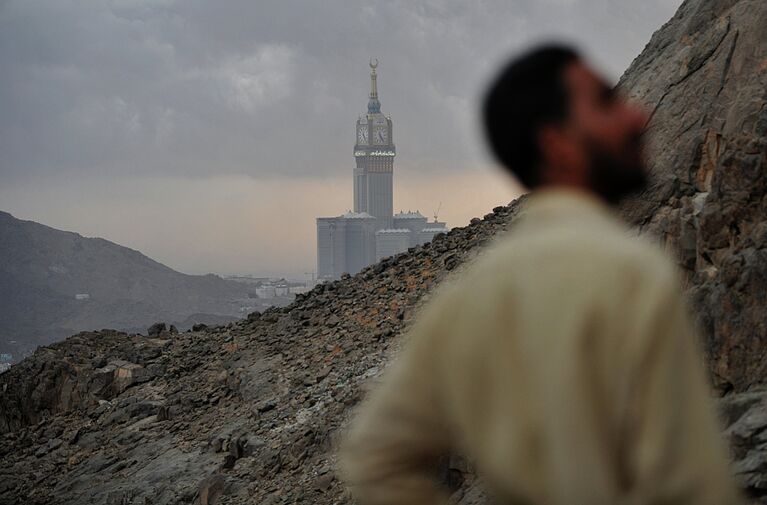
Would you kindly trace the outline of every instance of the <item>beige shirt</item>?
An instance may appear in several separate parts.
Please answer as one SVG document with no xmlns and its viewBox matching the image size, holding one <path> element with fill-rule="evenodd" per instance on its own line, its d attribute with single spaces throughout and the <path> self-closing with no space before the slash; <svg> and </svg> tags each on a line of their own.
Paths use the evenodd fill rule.
<svg viewBox="0 0 767 505">
<path fill-rule="evenodd" d="M 633 236 L 598 199 L 583 193 L 558 188 L 533 195 L 515 227 L 453 283 L 441 289 L 410 332 L 405 350 L 386 372 L 381 385 L 363 405 L 342 449 L 341 468 L 354 496 L 364 505 L 444 503 L 446 496 L 434 478 L 434 462 L 447 451 L 458 451 L 473 460 L 491 492 L 503 503 L 539 505 L 733 504 L 740 501 L 729 472 L 727 455 L 713 408 L 695 335 L 685 307 L 674 267 L 655 246 Z"/>
</svg>

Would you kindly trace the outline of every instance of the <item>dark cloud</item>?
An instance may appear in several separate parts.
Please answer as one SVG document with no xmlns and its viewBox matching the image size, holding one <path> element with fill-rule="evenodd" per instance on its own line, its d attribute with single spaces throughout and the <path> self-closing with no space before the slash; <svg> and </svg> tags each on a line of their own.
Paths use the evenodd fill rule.
<svg viewBox="0 0 767 505">
<path fill-rule="evenodd" d="M 102 1 L 17 0 L 0 3 L 0 176 L 7 185 L 15 180 L 70 178 L 117 175 L 210 176 L 241 174 L 259 178 L 319 177 L 336 176 L 350 171 L 354 118 L 365 109 L 368 80 L 367 60 L 371 55 L 380 58 L 380 88 L 383 110 L 393 116 L 402 166 L 426 172 L 468 170 L 483 161 L 474 123 L 476 102 L 489 75 L 505 56 L 534 41 L 554 37 L 575 40 L 604 67 L 610 78 L 616 78 L 681 1 L 677 0 L 534 0 L 435 1 L 385 0 L 371 2 L 266 0 L 200 1 Z"/>
</svg>

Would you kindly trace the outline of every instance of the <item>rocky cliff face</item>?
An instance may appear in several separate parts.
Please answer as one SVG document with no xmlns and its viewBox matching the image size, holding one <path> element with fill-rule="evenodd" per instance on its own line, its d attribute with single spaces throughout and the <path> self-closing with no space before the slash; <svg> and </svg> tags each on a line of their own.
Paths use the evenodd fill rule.
<svg viewBox="0 0 767 505">
<path fill-rule="evenodd" d="M 764 299 L 767 288 L 767 89 L 767 3 L 760 0 L 686 0 L 672 20 L 657 33 L 621 79 L 620 85 L 652 112 L 649 129 L 652 146 L 652 165 L 656 182 L 650 192 L 626 206 L 624 214 L 644 232 L 659 237 L 676 256 L 688 275 L 690 295 L 699 315 L 715 380 L 721 391 L 742 391 L 767 379 L 767 361 L 763 360 L 767 346 Z"/>
<path fill-rule="evenodd" d="M 318 287 L 285 309 L 273 309 L 228 326 L 180 334 L 163 333 L 150 337 L 107 332 L 81 334 L 44 349 L 0 376 L 0 503 L 139 504 L 307 503 L 328 504 L 351 503 L 334 473 L 334 445 L 350 412 L 402 342 L 401 335 L 432 289 L 481 252 L 483 245 L 513 225 L 523 201 L 501 208 L 424 246 L 374 265 L 353 277 Z M 622 86 L 654 111 L 651 123 L 656 183 L 646 196 L 625 206 L 625 215 L 644 232 L 658 235 L 688 271 L 690 291 L 703 321 L 714 372 L 722 390 L 741 390 L 763 381 L 760 359 L 765 337 L 760 321 L 762 210 L 765 180 L 765 42 L 767 7 L 761 0 L 689 0 L 655 36 L 621 81 Z M 755 387 L 748 392 L 728 394 L 720 403 L 739 474 L 754 503 L 767 503 L 767 456 L 764 435 L 767 424 L 767 392 Z M 436 470 L 463 505 L 484 503 L 481 490 L 465 462 L 450 458 Z"/>
</svg>

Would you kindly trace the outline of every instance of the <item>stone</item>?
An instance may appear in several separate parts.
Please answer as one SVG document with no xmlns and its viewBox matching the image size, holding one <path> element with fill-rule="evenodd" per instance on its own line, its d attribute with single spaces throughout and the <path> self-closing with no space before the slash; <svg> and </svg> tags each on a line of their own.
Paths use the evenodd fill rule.
<svg viewBox="0 0 767 505">
<path fill-rule="evenodd" d="M 257 409 L 259 413 L 269 412 L 270 411 L 276 408 L 276 406 L 277 406 L 275 402 L 271 400 L 267 400 L 262 402 L 257 405 Z"/>
<path fill-rule="evenodd" d="M 320 382 L 321 381 L 329 375 L 332 371 L 332 367 L 328 366 L 323 368 L 315 375 L 316 382 Z"/>
<path fill-rule="evenodd" d="M 232 469 L 234 466 L 238 458 L 235 455 L 231 454 L 227 454 L 224 458 L 223 462 L 221 464 L 220 468 L 223 469 Z"/>
<path fill-rule="evenodd" d="M 170 419 L 171 419 L 171 412 L 170 408 L 166 405 L 162 405 L 158 407 L 157 412 L 157 421 L 166 421 Z"/>
<path fill-rule="evenodd" d="M 251 457 L 256 455 L 258 451 L 266 445 L 265 441 L 263 439 L 253 436 L 245 436 L 240 439 L 241 453 L 241 457 Z"/>
<path fill-rule="evenodd" d="M 159 322 L 154 324 L 147 329 L 147 336 L 157 336 L 164 332 L 167 327 L 165 322 Z"/>
<path fill-rule="evenodd" d="M 201 482 L 198 487 L 197 498 L 196 505 L 215 505 L 219 502 L 219 498 L 223 495 L 226 487 L 226 480 L 220 475 L 212 475 Z"/>
<path fill-rule="evenodd" d="M 327 474 L 321 476 L 316 479 L 314 486 L 316 490 L 324 492 L 329 490 L 334 482 L 335 478 L 332 474 Z"/>
</svg>

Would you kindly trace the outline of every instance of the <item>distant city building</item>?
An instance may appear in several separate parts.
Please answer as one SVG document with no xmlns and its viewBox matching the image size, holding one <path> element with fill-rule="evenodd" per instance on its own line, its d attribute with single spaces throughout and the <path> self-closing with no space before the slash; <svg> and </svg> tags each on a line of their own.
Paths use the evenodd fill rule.
<svg viewBox="0 0 767 505">
<path fill-rule="evenodd" d="M 436 235 L 446 232 L 446 227 L 432 227 L 424 228 L 420 233 L 420 239 L 422 243 L 430 242 L 434 239 Z"/>
<path fill-rule="evenodd" d="M 249 275 L 230 275 L 228 276 L 224 276 L 225 279 L 245 284 L 254 285 L 258 285 L 272 281 L 267 277 L 256 277 Z"/>
<path fill-rule="evenodd" d="M 411 247 L 412 239 L 412 231 L 406 228 L 398 229 L 385 229 L 376 231 L 376 262 L 382 259 L 399 253 Z"/>
<path fill-rule="evenodd" d="M 311 288 L 307 286 L 291 286 L 289 289 L 289 294 L 294 295 L 299 294 L 303 294 L 308 292 L 312 289 Z"/>
<path fill-rule="evenodd" d="M 252 277 L 248 276 L 231 276 L 227 279 L 250 285 L 253 290 L 247 295 L 251 298 L 266 299 L 266 300 L 278 298 L 293 298 L 297 294 L 308 292 L 316 284 L 313 280 L 309 282 L 303 281 L 296 281 L 283 278 Z"/>
<path fill-rule="evenodd" d="M 382 114 L 377 89 L 377 60 L 371 60 L 370 91 L 367 114 L 357 119 L 356 126 L 356 140 L 354 151 L 356 163 L 353 173 L 353 210 L 336 217 L 321 217 L 316 219 L 317 233 L 317 268 L 318 280 L 328 280 L 340 278 L 343 273 L 355 274 L 367 266 L 383 258 L 406 251 L 410 247 L 429 241 L 438 233 L 448 231 L 445 223 L 436 221 L 429 223 L 419 211 L 393 214 L 393 163 L 396 151 L 393 141 L 393 127 L 391 118 Z"/>
<path fill-rule="evenodd" d="M 259 298 L 276 298 L 276 287 L 273 285 L 262 285 L 255 288 L 256 293 Z"/>
<path fill-rule="evenodd" d="M 356 272 L 375 261 L 375 231 L 377 227 L 377 219 L 366 212 L 354 212 L 350 211 L 340 216 L 332 218 L 317 218 L 317 224 L 318 240 L 317 244 L 318 256 L 318 274 L 320 278 L 339 278 L 344 272 Z"/>
<path fill-rule="evenodd" d="M 10 369 L 13 361 L 13 356 L 8 353 L 0 353 L 0 374 Z"/>
</svg>

